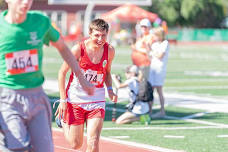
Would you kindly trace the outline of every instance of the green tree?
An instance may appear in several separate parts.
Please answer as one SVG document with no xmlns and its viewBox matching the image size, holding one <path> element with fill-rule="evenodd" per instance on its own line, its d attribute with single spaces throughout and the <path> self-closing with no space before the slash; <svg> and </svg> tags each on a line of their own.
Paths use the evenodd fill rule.
<svg viewBox="0 0 228 152">
<path fill-rule="evenodd" d="M 180 8 L 180 0 L 153 0 L 152 3 L 153 1 L 152 7 L 151 5 L 148 9 L 153 12 L 158 14 L 161 18 L 167 21 L 169 25 L 176 25 L 176 22 L 180 16 L 179 12 Z"/>
<path fill-rule="evenodd" d="M 219 27 L 221 22 L 225 15 L 225 7 L 224 3 L 228 3 L 224 1 L 226 0 L 153 0 L 153 5 L 147 9 L 158 14 L 160 17 L 168 22 L 169 26 L 175 26 L 179 25 L 184 26 L 190 26 L 200 28 L 217 28 Z"/>
</svg>

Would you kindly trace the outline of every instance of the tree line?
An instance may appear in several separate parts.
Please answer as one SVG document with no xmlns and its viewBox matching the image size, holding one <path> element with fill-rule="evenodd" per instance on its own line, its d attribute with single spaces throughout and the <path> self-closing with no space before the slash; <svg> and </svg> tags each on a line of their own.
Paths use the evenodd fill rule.
<svg viewBox="0 0 228 152">
<path fill-rule="evenodd" d="M 172 27 L 180 26 L 183 27 L 204 28 L 220 28 L 220 25 L 222 21 L 228 13 L 228 0 L 152 0 L 152 6 L 147 7 L 143 7 L 147 10 L 158 14 L 160 18 L 166 21 L 167 21 L 168 25 Z M 0 0 L 0 9 L 2 9 L 6 8 L 4 1 L 6 0 Z M 47 1 L 48 3 L 48 0 L 35 0 L 38 1 Z"/>
<path fill-rule="evenodd" d="M 152 6 L 146 7 L 146 9 L 152 12 L 156 13 L 164 20 L 166 20 L 169 26 L 175 26 L 199 28 L 220 28 L 221 21 L 225 18 L 225 14 L 227 14 L 228 2 L 227 0 L 154 0 L 151 2 L 153 2 Z"/>
</svg>

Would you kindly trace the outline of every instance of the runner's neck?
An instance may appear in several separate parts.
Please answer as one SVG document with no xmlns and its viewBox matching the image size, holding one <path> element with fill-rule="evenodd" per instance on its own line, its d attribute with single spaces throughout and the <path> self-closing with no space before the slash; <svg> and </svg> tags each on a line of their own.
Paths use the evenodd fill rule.
<svg viewBox="0 0 228 152">
<path fill-rule="evenodd" d="M 27 16 L 27 14 L 22 15 L 16 14 L 13 15 L 13 13 L 9 11 L 8 12 L 5 17 L 5 19 L 8 23 L 13 24 L 18 24 L 22 23 L 26 20 Z"/>
<path fill-rule="evenodd" d="M 99 45 L 95 44 L 91 41 L 87 41 L 86 45 L 88 49 L 93 51 L 94 52 L 104 51 L 103 50 L 104 45 Z"/>
</svg>

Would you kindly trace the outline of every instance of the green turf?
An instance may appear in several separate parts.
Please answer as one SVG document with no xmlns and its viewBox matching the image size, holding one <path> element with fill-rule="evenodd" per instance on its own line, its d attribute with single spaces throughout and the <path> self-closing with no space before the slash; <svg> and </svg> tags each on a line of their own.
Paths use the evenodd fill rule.
<svg viewBox="0 0 228 152">
<path fill-rule="evenodd" d="M 53 79 L 57 79 L 57 78 L 58 71 L 60 67 L 63 62 L 63 61 L 59 54 L 57 53 L 59 52 L 52 47 L 48 47 L 44 49 L 43 67 L 43 71 L 46 77 L 46 78 Z"/>
<path fill-rule="evenodd" d="M 135 122 L 131 124 L 121 125 L 116 124 L 111 121 L 112 111 L 106 110 L 105 120 L 103 127 L 102 136 L 110 137 L 111 136 L 130 136 L 126 139 L 120 139 L 123 140 L 132 141 L 161 147 L 166 148 L 180 150 L 184 150 L 188 152 L 227 152 L 228 148 L 227 141 L 228 143 L 228 138 L 218 138 L 217 135 L 228 135 L 228 129 L 220 128 L 215 128 L 193 129 L 182 129 L 168 130 L 168 128 L 183 127 L 202 127 L 207 125 L 200 124 L 196 123 L 188 122 L 184 120 L 166 119 L 153 119 L 149 125 L 142 124 L 139 122 Z M 166 111 L 168 116 L 172 116 L 180 118 L 201 112 L 203 112 L 202 110 L 198 110 L 192 109 L 175 107 L 171 106 L 167 106 Z M 209 122 L 214 122 L 228 124 L 228 114 L 220 113 L 210 113 L 198 118 L 194 118 L 197 120 L 201 120 Z M 117 104 L 117 109 L 124 109 L 127 102 Z M 184 136 L 184 138 L 177 139 L 175 138 L 164 138 L 168 135 L 177 136 Z M 108 109 L 112 109 L 113 105 L 112 103 L 108 102 L 106 106 Z M 59 96 L 48 96 L 53 101 L 57 100 Z M 136 130 L 142 127 L 153 127 L 151 129 Z M 57 127 L 54 121 L 54 115 L 53 117 L 53 127 Z M 109 130 L 109 128 L 119 128 L 119 130 Z M 117 117 L 122 113 L 117 112 Z M 126 130 L 130 128 L 133 128 L 133 130 Z M 57 105 L 53 111 L 53 113 L 56 109 Z M 157 113 L 157 109 L 153 111 Z"/>
<path fill-rule="evenodd" d="M 184 150 L 188 152 L 227 152 L 228 150 L 227 139 L 225 138 L 218 138 L 217 135 L 219 135 L 228 134 L 228 130 L 226 129 L 201 129 L 197 130 L 136 130 L 125 130 L 121 131 L 117 130 L 103 130 L 102 133 L 103 136 L 129 136 L 130 138 L 126 140 L 142 143 L 149 144 L 155 146 L 163 147 L 173 149 L 180 150 Z M 164 138 L 165 135 L 180 136 L 184 136 L 184 138 L 182 139 L 168 138 Z"/>
<path fill-rule="evenodd" d="M 200 120 L 203 120 L 213 122 L 224 124 L 228 125 L 228 114 L 226 113 L 221 113 L 215 112 L 217 113 L 210 113 L 201 117 L 200 116 Z"/>
<path fill-rule="evenodd" d="M 228 85 L 228 78 L 227 65 L 228 61 L 227 57 L 228 51 L 228 46 L 182 46 L 176 45 L 178 46 L 171 46 L 170 48 L 169 59 L 167 69 L 167 75 L 165 83 L 164 88 L 167 93 L 177 92 L 187 94 L 194 94 L 202 96 L 207 95 L 218 97 L 223 97 L 228 98 L 228 94 L 226 92 L 228 91 L 228 87 L 223 87 Z M 55 51 L 52 47 L 44 49 L 44 63 L 43 70 L 47 78 L 57 79 L 57 75 L 59 68 L 62 64 L 62 60 L 56 50 Z M 126 66 L 132 64 L 131 59 L 131 50 L 129 46 L 122 46 L 120 47 L 116 47 L 116 54 L 113 62 L 112 73 L 120 74 L 124 80 L 124 70 Z"/>
</svg>

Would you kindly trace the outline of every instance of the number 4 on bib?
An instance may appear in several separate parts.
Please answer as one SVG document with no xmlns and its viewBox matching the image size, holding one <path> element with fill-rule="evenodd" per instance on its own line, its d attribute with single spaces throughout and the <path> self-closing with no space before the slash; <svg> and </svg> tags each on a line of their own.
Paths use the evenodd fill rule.
<svg viewBox="0 0 228 152">
<path fill-rule="evenodd" d="M 38 62 L 38 53 L 36 49 L 32 49 L 34 50 L 26 50 L 15 52 L 9 53 L 5 55 L 6 67 L 6 73 L 9 75 L 21 74 L 30 72 L 34 72 L 38 70 L 39 69 Z"/>
</svg>

